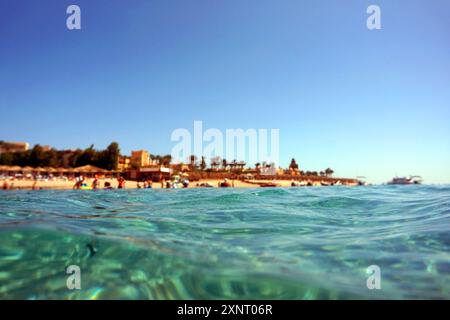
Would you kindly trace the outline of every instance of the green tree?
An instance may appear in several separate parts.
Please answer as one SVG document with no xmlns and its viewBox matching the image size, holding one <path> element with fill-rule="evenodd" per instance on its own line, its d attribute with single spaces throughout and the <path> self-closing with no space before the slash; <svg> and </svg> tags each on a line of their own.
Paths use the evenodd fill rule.
<svg viewBox="0 0 450 320">
<path fill-rule="evenodd" d="M 195 155 L 191 155 L 189 158 L 191 169 L 192 170 L 196 170 L 197 166 L 197 157 Z"/>
<path fill-rule="evenodd" d="M 96 157 L 96 152 L 93 145 L 92 145 L 88 148 L 87 148 L 81 152 L 78 156 L 75 161 L 75 167 L 78 167 L 88 165 L 93 165 L 95 160 L 97 160 Z"/>
<path fill-rule="evenodd" d="M 33 167 L 46 166 L 45 162 L 46 158 L 45 152 L 44 152 L 42 147 L 38 144 L 36 144 L 32 149 L 29 158 L 28 164 L 22 163 L 17 165 L 29 165 Z"/>
<path fill-rule="evenodd" d="M 118 166 L 118 162 L 120 154 L 120 150 L 119 145 L 117 142 L 112 142 L 107 148 L 105 151 L 105 164 L 104 169 L 111 170 L 117 170 Z"/>
<path fill-rule="evenodd" d="M 55 168 L 60 166 L 60 162 L 58 156 L 58 152 L 54 149 L 52 147 L 52 149 L 46 152 L 45 153 L 45 166 L 55 167 L 53 168 Z"/>
<path fill-rule="evenodd" d="M 81 156 L 83 152 L 81 149 L 76 149 L 70 157 L 69 160 L 69 167 L 77 167 L 77 165 L 79 162 L 79 160 L 78 160 Z"/>
<path fill-rule="evenodd" d="M 160 163 L 164 166 L 166 166 L 166 167 L 170 165 L 172 160 L 172 157 L 169 153 L 168 155 L 164 155 L 162 158 Z"/>
<path fill-rule="evenodd" d="M 222 162 L 222 169 L 225 170 L 227 169 L 228 163 L 226 159 L 223 159 Z"/>
<path fill-rule="evenodd" d="M 5 154 L 0 154 L 0 165 L 13 165 L 14 157 L 12 153 L 3 153 Z"/>
</svg>

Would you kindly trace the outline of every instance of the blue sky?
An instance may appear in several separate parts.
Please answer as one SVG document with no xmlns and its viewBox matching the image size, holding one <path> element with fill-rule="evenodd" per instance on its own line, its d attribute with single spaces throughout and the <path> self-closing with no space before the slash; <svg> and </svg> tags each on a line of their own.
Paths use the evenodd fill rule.
<svg viewBox="0 0 450 320">
<path fill-rule="evenodd" d="M 202 120 L 205 128 L 280 129 L 280 161 L 286 167 L 293 156 L 303 170 L 321 170 L 331 166 L 339 176 L 366 175 L 369 181 L 383 182 L 395 175 L 421 174 L 428 183 L 450 183 L 450 2 L 445 0 L 372 1 L 226 0 L 117 1 L 113 0 L 31 1 L 1 0 L 0 8 L 0 140 L 25 141 L 51 145 L 57 148 L 95 147 L 104 148 L 113 140 L 119 142 L 123 153 L 142 148 L 156 154 L 168 154 L 175 143 L 169 140 L 175 128 L 193 129 L 193 120 Z M 71 4 L 80 5 L 82 12 L 82 31 L 66 30 L 66 7 Z M 380 5 L 382 15 L 382 30 L 370 31 L 366 28 L 366 9 L 371 4 Z"/>
</svg>

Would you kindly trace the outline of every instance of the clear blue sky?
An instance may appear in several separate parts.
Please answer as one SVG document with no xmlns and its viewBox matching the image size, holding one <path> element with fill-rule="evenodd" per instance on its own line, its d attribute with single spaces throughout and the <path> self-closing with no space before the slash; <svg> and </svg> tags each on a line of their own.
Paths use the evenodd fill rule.
<svg viewBox="0 0 450 320">
<path fill-rule="evenodd" d="M 87 0 L 58 1 L 2 0 L 0 4 L 0 139 L 52 145 L 57 148 L 95 147 L 104 148 L 113 140 L 118 141 L 124 154 L 141 147 L 155 154 L 169 154 L 174 144 L 169 136 L 175 128 L 192 128 L 194 120 L 202 120 L 206 128 L 280 128 L 280 164 L 286 167 L 293 156 L 304 170 L 321 170 L 331 166 L 339 176 L 366 175 L 369 181 L 383 182 L 395 175 L 421 174 L 428 183 L 450 183 L 450 2 L 446 0 L 359 1 L 319 0 L 247 0 L 149 0 L 145 1 Z M 366 7 L 377 3 L 382 9 L 382 31 L 369 31 L 366 27 Z M 82 12 L 82 31 L 66 30 L 66 7 L 71 4 L 80 5 Z"/>
</svg>

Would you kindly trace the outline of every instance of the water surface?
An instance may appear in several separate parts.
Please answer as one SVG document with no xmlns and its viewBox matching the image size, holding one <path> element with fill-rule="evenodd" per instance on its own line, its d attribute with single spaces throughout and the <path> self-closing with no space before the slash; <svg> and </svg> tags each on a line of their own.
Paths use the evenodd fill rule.
<svg viewBox="0 0 450 320">
<path fill-rule="evenodd" d="M 232 189 L 62 191 L 0 191 L 0 298 L 5 299 L 354 299 L 450 299 L 450 186 L 394 186 L 348 187 Z M 64 270 L 70 265 L 78 265 L 81 270 L 81 290 L 69 290 L 66 285 L 67 275 Z M 381 290 L 368 290 L 366 268 L 374 264 L 381 268 Z"/>
</svg>

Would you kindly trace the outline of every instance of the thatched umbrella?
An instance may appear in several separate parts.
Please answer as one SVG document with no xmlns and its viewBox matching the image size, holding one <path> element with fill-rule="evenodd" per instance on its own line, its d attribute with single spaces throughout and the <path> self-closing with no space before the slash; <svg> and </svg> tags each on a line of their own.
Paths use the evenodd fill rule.
<svg viewBox="0 0 450 320">
<path fill-rule="evenodd" d="M 16 171 L 14 172 L 22 171 L 22 167 L 18 166 L 9 166 L 8 171 Z"/>
<path fill-rule="evenodd" d="M 22 168 L 22 171 L 25 172 L 30 172 L 34 171 L 34 168 L 30 166 L 26 166 Z"/>
<path fill-rule="evenodd" d="M 56 172 L 58 171 L 54 168 L 52 167 L 45 167 L 44 170 L 45 168 L 45 172 L 51 173 Z"/>
<path fill-rule="evenodd" d="M 79 167 L 74 169 L 73 171 L 79 173 L 105 173 L 109 171 L 90 165 L 84 165 L 86 166 Z"/>
</svg>

